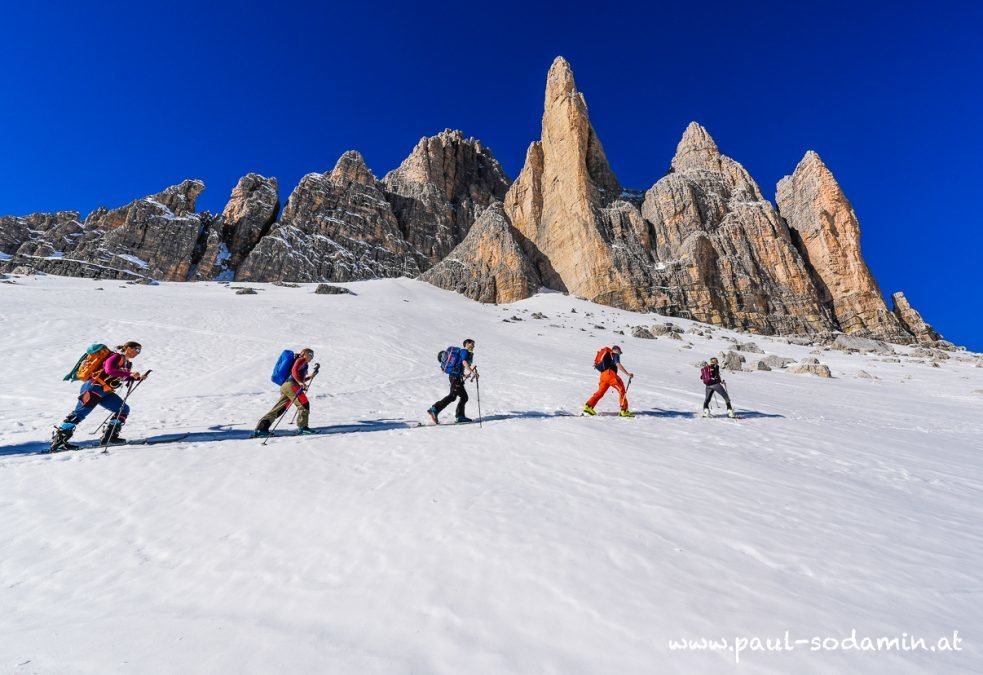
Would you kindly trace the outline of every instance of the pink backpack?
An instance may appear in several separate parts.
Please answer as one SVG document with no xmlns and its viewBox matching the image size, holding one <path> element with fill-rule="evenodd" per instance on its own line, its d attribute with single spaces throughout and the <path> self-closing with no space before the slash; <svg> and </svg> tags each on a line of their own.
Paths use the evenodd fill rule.
<svg viewBox="0 0 983 675">
<path fill-rule="evenodd" d="M 701 369 L 701 379 L 704 384 L 708 386 L 712 384 L 713 380 L 713 370 L 711 366 L 707 365 Z"/>
</svg>

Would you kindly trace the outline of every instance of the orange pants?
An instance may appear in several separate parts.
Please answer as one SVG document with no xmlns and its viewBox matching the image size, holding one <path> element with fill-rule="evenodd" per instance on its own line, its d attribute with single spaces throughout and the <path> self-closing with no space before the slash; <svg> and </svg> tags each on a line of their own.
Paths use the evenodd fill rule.
<svg viewBox="0 0 983 675">
<path fill-rule="evenodd" d="M 626 396 L 625 384 L 615 370 L 608 370 L 601 373 L 598 389 L 587 402 L 587 406 L 594 407 L 605 394 L 610 387 L 614 387 L 619 392 L 619 402 L 621 410 L 627 410 L 629 406 Z"/>
</svg>

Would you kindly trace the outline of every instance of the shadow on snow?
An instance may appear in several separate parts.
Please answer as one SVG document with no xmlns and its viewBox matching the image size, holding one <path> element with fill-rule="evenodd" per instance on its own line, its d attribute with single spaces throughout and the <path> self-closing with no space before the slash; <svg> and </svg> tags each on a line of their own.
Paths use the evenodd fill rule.
<svg viewBox="0 0 983 675">
<path fill-rule="evenodd" d="M 134 446 L 143 444 L 150 445 L 173 443 L 199 443 L 244 440 L 253 438 L 253 429 L 230 429 L 228 425 L 216 425 L 206 431 L 185 433 L 171 433 L 139 438 L 143 443 L 130 443 Z M 348 424 L 334 425 L 315 428 L 319 435 L 341 434 L 416 428 L 420 423 L 413 421 L 385 419 L 381 420 L 366 420 Z M 0 456 L 46 453 L 50 443 L 46 441 L 31 441 L 12 445 L 0 446 Z M 101 446 L 97 440 L 84 440 L 79 443 L 81 449 L 95 449 Z M 276 435 L 287 437 L 293 435 L 293 430 L 282 430 Z"/>
<path fill-rule="evenodd" d="M 253 437 L 252 429 L 231 429 L 226 425 L 216 425 L 203 432 L 173 433 L 151 436 L 139 439 L 149 445 L 172 443 L 200 443 L 226 441 L 247 440 Z M 423 425 L 419 421 L 394 419 L 364 420 L 352 423 L 313 427 L 318 435 L 348 434 L 418 428 Z M 563 417 L 580 417 L 580 415 L 565 411 L 510 411 L 483 416 L 482 422 L 492 422 L 516 419 L 551 419 Z M 48 441 L 30 441 L 0 447 L 0 457 L 22 454 L 37 454 L 46 452 L 50 444 Z M 696 419 L 700 416 L 697 412 L 659 409 L 635 411 L 635 417 Z M 783 415 L 744 410 L 738 412 L 738 419 L 784 418 Z M 81 449 L 93 449 L 101 446 L 97 440 L 90 440 L 81 442 Z M 277 437 L 288 437 L 293 435 L 293 431 L 280 430 Z M 618 416 L 618 413 L 599 413 L 598 416 L 607 417 Z M 713 417 L 724 417 L 724 413 L 720 412 Z M 453 426 L 453 422 L 446 425 Z"/>
</svg>

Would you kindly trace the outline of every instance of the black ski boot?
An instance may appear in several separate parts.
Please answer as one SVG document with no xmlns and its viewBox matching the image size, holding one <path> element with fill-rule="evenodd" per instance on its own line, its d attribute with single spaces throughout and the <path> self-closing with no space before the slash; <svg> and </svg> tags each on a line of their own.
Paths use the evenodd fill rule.
<svg viewBox="0 0 983 675">
<path fill-rule="evenodd" d="M 48 452 L 56 452 L 74 450 L 78 450 L 79 446 L 68 442 L 74 432 L 74 427 L 66 429 L 60 427 L 56 427 L 52 437 L 52 441 Z"/>
<path fill-rule="evenodd" d="M 101 445 L 121 445 L 127 443 L 126 439 L 120 437 L 119 434 L 123 424 L 116 423 L 118 424 L 108 424 L 101 440 Z"/>
<path fill-rule="evenodd" d="M 271 423 L 265 419 L 260 421 L 253 433 L 253 438 L 264 438 L 268 437 L 272 435 L 270 429 Z"/>
</svg>

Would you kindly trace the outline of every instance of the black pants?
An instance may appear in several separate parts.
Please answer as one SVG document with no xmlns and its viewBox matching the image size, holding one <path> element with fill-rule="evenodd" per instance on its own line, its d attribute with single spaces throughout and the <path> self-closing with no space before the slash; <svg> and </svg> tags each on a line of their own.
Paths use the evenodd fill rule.
<svg viewBox="0 0 983 675">
<path fill-rule="evenodd" d="M 450 386 L 450 390 L 447 396 L 435 403 L 433 407 L 438 414 L 452 402 L 458 398 L 458 403 L 456 409 L 456 416 L 461 417 L 465 415 L 465 406 L 469 398 L 464 385 L 464 380 L 462 376 L 453 376 L 449 376 Z"/>
<path fill-rule="evenodd" d="M 706 395 L 703 407 L 708 408 L 714 393 L 718 394 L 725 400 L 728 410 L 732 407 L 728 394 L 723 385 L 718 383 L 719 384 L 706 385 Z"/>
</svg>

